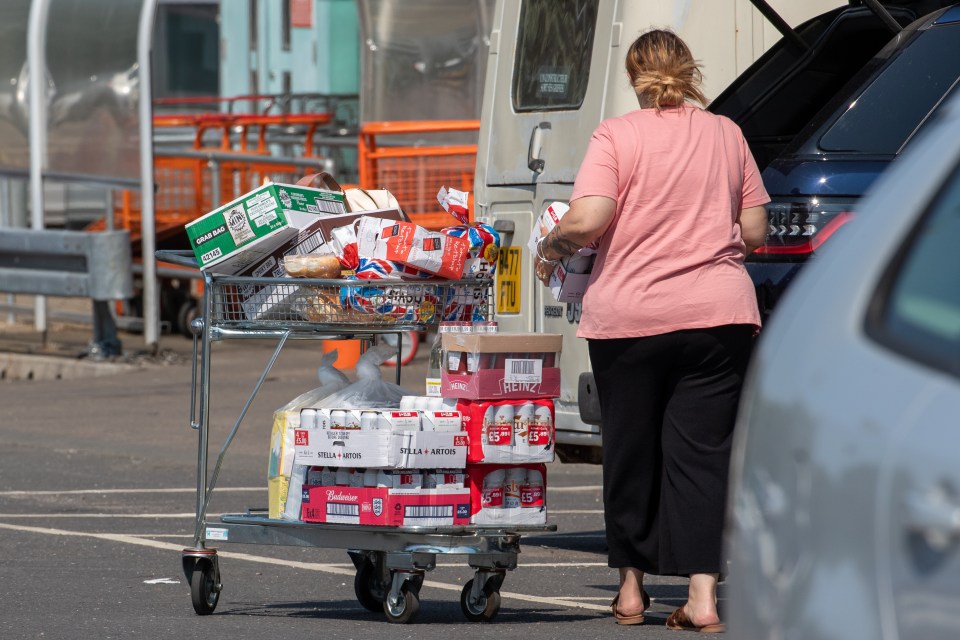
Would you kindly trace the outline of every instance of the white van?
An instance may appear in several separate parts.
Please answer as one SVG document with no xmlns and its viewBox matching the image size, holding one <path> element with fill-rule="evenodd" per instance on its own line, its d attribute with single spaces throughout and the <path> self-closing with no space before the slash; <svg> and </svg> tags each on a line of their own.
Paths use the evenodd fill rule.
<svg viewBox="0 0 960 640">
<path fill-rule="evenodd" d="M 497 318 L 503 331 L 563 333 L 562 392 L 557 402 L 557 453 L 563 461 L 599 462 L 601 430 L 599 410 L 585 341 L 575 337 L 580 314 L 579 303 L 557 303 L 533 276 L 531 257 L 525 247 L 535 218 L 553 201 L 568 202 L 577 172 L 593 130 L 603 118 L 618 116 L 638 107 L 624 68 L 625 48 L 641 33 L 653 27 L 670 28 L 686 41 L 701 64 L 707 98 L 715 96 L 781 37 L 780 29 L 791 35 L 788 26 L 846 4 L 841 0 L 671 0 L 498 0 L 493 19 L 483 101 L 474 188 L 475 217 L 490 222 L 501 232 L 503 247 L 495 290 Z"/>
</svg>

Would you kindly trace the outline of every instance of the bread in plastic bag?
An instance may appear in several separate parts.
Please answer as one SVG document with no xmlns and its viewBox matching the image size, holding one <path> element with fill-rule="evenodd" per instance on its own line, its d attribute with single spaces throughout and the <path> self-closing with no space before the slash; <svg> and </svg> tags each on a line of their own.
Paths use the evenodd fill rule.
<svg viewBox="0 0 960 640">
<path fill-rule="evenodd" d="M 337 351 L 333 350 L 322 357 L 317 372 L 320 385 L 296 397 L 274 412 L 270 443 L 270 453 L 268 466 L 269 514 L 270 518 L 279 518 L 284 510 L 284 504 L 288 495 L 289 480 L 293 471 L 294 448 L 294 431 L 299 425 L 301 408 L 310 406 L 325 397 L 349 385 L 351 380 L 333 366 L 338 356 Z"/>
</svg>

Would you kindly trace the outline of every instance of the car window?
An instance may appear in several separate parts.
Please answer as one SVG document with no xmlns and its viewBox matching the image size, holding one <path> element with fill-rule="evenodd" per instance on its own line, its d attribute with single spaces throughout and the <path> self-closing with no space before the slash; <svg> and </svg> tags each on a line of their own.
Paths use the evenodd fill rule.
<svg viewBox="0 0 960 640">
<path fill-rule="evenodd" d="M 821 138 L 819 145 L 823 150 L 886 154 L 896 154 L 933 109 L 955 85 L 960 74 L 960 25 L 945 25 L 932 28 L 922 33 L 894 59 L 854 101 Z"/>
<path fill-rule="evenodd" d="M 599 0 L 527 0 L 522 4 L 513 82 L 513 105 L 516 112 L 531 111 L 571 110 L 579 108 L 583 101 L 588 82 Z"/>
<path fill-rule="evenodd" d="M 960 234 L 960 173 L 954 175 L 952 182 L 915 231 L 895 267 L 878 323 L 882 339 L 898 350 L 912 357 L 960 376 L 960 252 L 956 247 Z"/>
</svg>

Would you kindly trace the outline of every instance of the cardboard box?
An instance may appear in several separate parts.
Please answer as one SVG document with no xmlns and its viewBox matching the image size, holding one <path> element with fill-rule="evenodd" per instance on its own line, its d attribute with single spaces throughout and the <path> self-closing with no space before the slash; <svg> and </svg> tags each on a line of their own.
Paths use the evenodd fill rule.
<svg viewBox="0 0 960 640">
<path fill-rule="evenodd" d="M 303 486 L 302 509 L 301 517 L 304 522 L 334 523 L 379 526 L 427 527 L 465 525 L 470 521 L 470 505 L 471 491 L 466 488 L 451 490 L 438 489 L 413 491 L 400 489 L 374 488 L 356 488 L 337 486 L 308 486 Z"/>
<path fill-rule="evenodd" d="M 466 432 L 416 431 L 396 429 L 348 430 L 344 429 L 298 429 L 295 433 L 295 464 L 318 465 L 334 467 L 387 468 L 395 469 L 462 468 L 466 463 L 468 440 Z"/>
<path fill-rule="evenodd" d="M 557 365 L 562 345 L 562 334 L 496 333 L 453 333 L 441 334 L 444 357 L 444 367 L 441 372 L 441 392 L 444 397 L 474 400 L 533 399 L 558 397 L 560 393 L 560 370 Z"/>
<path fill-rule="evenodd" d="M 543 463 L 555 461 L 555 410 L 552 400 L 548 399 L 530 400 L 482 401 L 459 400 L 456 408 L 463 416 L 464 429 L 468 435 L 469 445 L 467 463 L 504 464 Z"/>
<path fill-rule="evenodd" d="M 555 299 L 559 302 L 582 302 L 583 298 L 592 273 L 576 273 L 568 271 L 566 258 L 556 267 L 550 279 L 550 290 Z"/>
<path fill-rule="evenodd" d="M 508 524 L 541 525 L 546 524 L 547 515 L 546 492 L 546 466 L 542 464 L 504 465 L 466 465 L 467 484 L 470 492 L 470 524 L 481 525 L 501 525 Z M 531 478 L 531 472 L 535 472 L 541 481 L 529 484 L 512 476 L 511 471 L 521 471 L 524 478 Z"/>
<path fill-rule="evenodd" d="M 581 302 L 589 280 L 596 251 L 588 247 L 584 247 L 572 256 L 562 258 L 559 264 L 552 274 L 549 285 L 552 294 L 558 302 Z M 541 228 L 545 229 L 545 233 L 549 233 L 560 221 L 569 208 L 567 204 L 560 202 L 554 202 L 546 208 L 538 218 L 530 235 L 527 246 L 532 256 L 537 256 L 537 245 L 541 238 Z"/>
<path fill-rule="evenodd" d="M 271 183 L 260 187 L 187 224 L 186 231 L 201 270 L 227 275 L 237 274 L 249 265 L 259 261 L 322 214 L 338 214 L 347 212 L 343 193 L 277 183 Z"/>
</svg>

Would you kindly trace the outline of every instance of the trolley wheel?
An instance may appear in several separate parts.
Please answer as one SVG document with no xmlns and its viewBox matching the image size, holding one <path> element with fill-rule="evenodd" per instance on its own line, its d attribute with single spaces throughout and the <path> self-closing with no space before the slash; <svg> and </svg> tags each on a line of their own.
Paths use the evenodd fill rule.
<svg viewBox="0 0 960 640">
<path fill-rule="evenodd" d="M 410 364 L 416 355 L 420 342 L 420 337 L 418 332 L 412 331 L 406 331 L 401 334 L 400 351 L 400 365 L 403 366 Z M 383 342 L 393 348 L 397 347 L 397 334 L 386 333 L 381 338 Z M 384 361 L 383 365 L 392 366 L 397 366 L 397 356 L 395 355 Z"/>
<path fill-rule="evenodd" d="M 491 590 L 485 589 L 479 599 L 472 599 L 473 578 L 464 587 L 461 593 L 461 608 L 464 615 L 470 622 L 485 622 L 490 621 L 495 618 L 500 609 L 501 601 L 501 597 L 498 590 Z"/>
<path fill-rule="evenodd" d="M 416 592 L 405 584 L 401 589 L 399 598 L 394 602 L 388 593 L 382 604 L 382 608 L 389 622 L 397 624 L 403 624 L 408 623 L 414 619 L 418 613 L 420 605 L 419 596 Z"/>
<path fill-rule="evenodd" d="M 354 584 L 355 595 L 359 603 L 366 609 L 373 612 L 383 611 L 386 597 L 386 590 L 379 581 L 376 568 L 369 559 L 364 559 L 358 567 L 355 577 Z"/>
<path fill-rule="evenodd" d="M 212 564 L 207 561 L 199 561 L 191 578 L 191 596 L 194 609 L 198 615 L 209 615 L 213 613 L 219 600 L 219 591 Z"/>
</svg>

